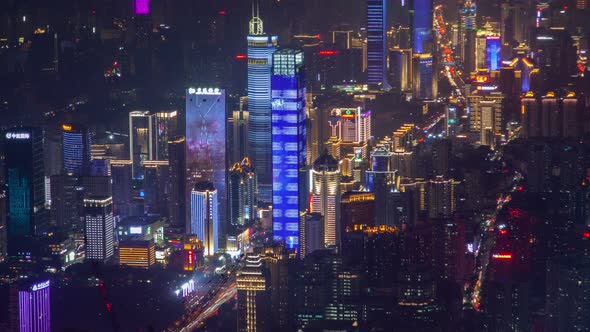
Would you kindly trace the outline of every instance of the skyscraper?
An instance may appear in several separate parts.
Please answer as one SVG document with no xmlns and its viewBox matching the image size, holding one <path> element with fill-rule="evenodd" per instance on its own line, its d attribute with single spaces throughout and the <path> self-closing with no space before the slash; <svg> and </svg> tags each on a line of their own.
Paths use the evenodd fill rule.
<svg viewBox="0 0 590 332">
<path fill-rule="evenodd" d="M 47 222 L 44 208 L 45 200 L 45 194 L 42 132 L 37 128 L 15 128 L 4 132 L 5 164 L 5 177 L 7 185 L 7 227 L 8 255 L 17 255 L 24 251 L 31 252 L 30 240 L 47 232 Z"/>
<path fill-rule="evenodd" d="M 500 70 L 501 66 L 501 41 L 500 36 L 488 36 L 486 39 L 486 59 L 487 69 L 491 71 L 494 70 Z"/>
<path fill-rule="evenodd" d="M 273 237 L 275 241 L 284 242 L 289 249 L 299 249 L 299 224 L 300 212 L 304 210 L 306 199 L 304 167 L 306 163 L 306 122 L 305 99 L 305 76 L 303 62 L 303 51 L 289 49 L 283 49 L 276 52 L 273 57 L 272 94 L 272 154 L 273 176 Z"/>
<path fill-rule="evenodd" d="M 144 213 L 152 215 L 166 215 L 167 207 L 169 174 L 169 162 L 167 161 L 157 160 L 159 161 L 146 161 L 144 164 Z"/>
<path fill-rule="evenodd" d="M 129 127 L 130 151 L 129 156 L 132 163 L 132 177 L 141 179 L 144 176 L 143 171 L 143 162 L 147 160 L 154 160 L 157 156 L 157 141 L 156 130 L 157 120 L 156 115 L 146 111 L 131 111 L 129 114 Z"/>
<path fill-rule="evenodd" d="M 190 181 L 188 191 L 192 189 L 196 181 L 211 181 L 216 190 L 217 211 L 219 211 L 219 221 L 226 223 L 226 209 L 227 200 L 226 196 L 227 168 L 226 143 L 226 128 L 227 122 L 225 89 L 214 88 L 188 88 L 186 96 L 186 167 L 188 171 L 187 177 Z"/>
<path fill-rule="evenodd" d="M 413 37 L 413 53 L 430 53 L 431 51 L 432 36 L 433 20 L 433 11 L 432 0 L 414 0 L 414 7 L 413 26 L 414 30 Z"/>
<path fill-rule="evenodd" d="M 18 286 L 18 296 L 12 300 L 18 302 L 18 317 L 17 315 L 18 322 L 12 321 L 18 326 L 13 326 L 13 331 L 28 332 L 51 332 L 51 311 L 50 288 L 50 280 L 45 280 L 34 283 L 26 283 Z"/>
<path fill-rule="evenodd" d="M 388 215 L 387 204 L 387 200 L 389 193 L 395 189 L 395 183 L 396 171 L 391 169 L 391 161 L 393 154 L 387 148 L 382 146 L 374 150 L 371 154 L 371 170 L 366 172 L 366 188 L 374 193 L 375 197 L 375 226 L 386 225 L 392 226 L 393 222 L 393 215 Z"/>
<path fill-rule="evenodd" d="M 386 33 L 387 29 L 386 18 L 386 14 L 387 0 L 367 0 L 367 81 L 369 85 L 372 85 L 388 91 L 391 87 L 387 81 L 387 52 L 387 42 Z"/>
<path fill-rule="evenodd" d="M 186 199 L 185 195 L 186 185 L 186 140 L 183 136 L 171 139 L 168 143 L 169 171 L 170 171 L 169 180 L 168 212 L 169 214 L 171 226 L 175 229 L 175 232 L 185 233 L 187 228 L 186 223 Z"/>
<path fill-rule="evenodd" d="M 337 161 L 326 151 L 314 162 L 311 172 L 311 211 L 321 213 L 324 218 L 324 242 L 326 246 L 339 245 L 340 233 L 340 174 Z"/>
<path fill-rule="evenodd" d="M 191 220 L 189 233 L 195 235 L 204 243 L 204 255 L 207 256 L 213 255 L 218 251 L 219 223 L 218 196 L 218 192 L 211 182 L 202 181 L 195 184 L 194 188 L 191 192 L 190 200 L 191 206 Z"/>
<path fill-rule="evenodd" d="M 238 319 L 237 328 L 238 332 L 246 332 L 265 331 L 269 330 L 270 324 L 270 297 L 268 283 L 262 263 L 260 255 L 248 254 L 245 259 L 245 266 L 237 273 L 236 277 L 238 293 L 237 295 L 238 301 L 237 315 Z"/>
<path fill-rule="evenodd" d="M 82 192 L 79 183 L 79 178 L 63 174 L 51 176 L 51 193 L 52 200 L 50 214 L 51 212 L 51 224 L 57 227 L 60 231 L 68 232 L 77 230 L 81 231 L 80 214 L 82 203 Z"/>
<path fill-rule="evenodd" d="M 232 225 L 244 225 L 245 223 L 254 221 L 256 217 L 257 197 L 256 191 L 257 185 L 257 177 L 255 170 L 248 157 L 246 157 L 239 163 L 235 163 L 230 170 L 229 181 L 229 220 Z"/>
<path fill-rule="evenodd" d="M 414 98 L 421 99 L 432 99 L 437 97 L 438 91 L 437 92 L 438 82 L 437 73 L 435 69 L 435 63 L 432 54 L 428 53 L 426 54 L 414 54 L 413 59 L 414 76 L 413 81 L 413 92 Z"/>
<path fill-rule="evenodd" d="M 113 193 L 113 214 L 122 218 L 129 216 L 130 212 L 131 198 L 131 190 L 132 186 L 131 184 L 132 162 L 129 160 L 111 160 L 111 175 L 113 183 L 112 191 Z"/>
<path fill-rule="evenodd" d="M 177 134 L 178 120 L 178 112 L 175 110 L 169 110 L 156 113 L 157 123 L 157 129 L 156 133 L 157 139 L 157 160 L 168 160 L 168 141 Z"/>
<path fill-rule="evenodd" d="M 428 201 L 428 212 L 429 218 L 446 218 L 451 217 L 456 210 L 456 201 L 455 192 L 456 182 L 452 179 L 446 179 L 442 176 L 436 176 L 436 178 L 429 181 L 427 189 Z"/>
<path fill-rule="evenodd" d="M 84 199 L 85 238 L 86 250 L 86 259 L 104 261 L 108 260 L 114 253 L 114 231 L 113 208 L 113 202 L 112 197 L 91 197 Z"/>
<path fill-rule="evenodd" d="M 62 127 L 63 165 L 65 172 L 72 175 L 79 176 L 85 172 L 89 166 L 91 155 L 92 138 L 89 130 L 79 125 L 67 124 L 63 124 Z"/>
<path fill-rule="evenodd" d="M 465 41 L 468 37 L 468 34 L 472 34 L 477 27 L 477 8 L 476 3 L 470 0 L 464 2 L 463 6 L 459 8 L 460 21 L 459 24 L 459 42 L 457 46 L 458 48 L 458 55 L 461 60 L 465 61 L 468 56 L 466 53 L 467 51 L 467 46 Z"/>
<path fill-rule="evenodd" d="M 269 201 L 272 194 L 272 184 L 271 138 L 271 71 L 273 63 L 273 55 L 278 45 L 278 37 L 274 35 L 269 35 L 264 32 L 263 23 L 259 16 L 254 14 L 249 24 L 249 34 L 247 38 L 248 74 L 248 100 L 249 122 L 249 140 L 250 156 L 257 169 L 261 199 Z"/>
</svg>

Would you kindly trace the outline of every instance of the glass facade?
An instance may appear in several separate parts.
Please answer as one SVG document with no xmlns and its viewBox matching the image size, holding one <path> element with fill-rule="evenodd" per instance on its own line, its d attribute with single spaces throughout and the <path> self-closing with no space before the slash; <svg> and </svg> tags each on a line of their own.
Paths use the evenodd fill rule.
<svg viewBox="0 0 590 332">
<path fill-rule="evenodd" d="M 143 179 L 143 163 L 147 160 L 154 160 L 157 155 L 157 143 L 156 130 L 157 120 L 156 115 L 146 111 L 133 111 L 129 113 L 130 156 L 132 163 L 132 177 L 138 179 Z"/>
<path fill-rule="evenodd" d="M 82 175 L 85 167 L 88 167 L 91 157 L 91 152 L 90 148 L 92 144 L 92 138 L 88 131 L 84 128 L 78 127 L 68 124 L 62 125 L 63 133 L 63 165 L 64 169 L 68 174 L 75 175 Z"/>
<path fill-rule="evenodd" d="M 211 182 L 198 182 L 195 186 L 191 193 L 191 216 L 190 233 L 195 235 L 204 243 L 204 252 L 205 256 L 213 255 L 218 250 L 219 236 L 219 220 L 218 197 L 218 192 Z"/>
<path fill-rule="evenodd" d="M 491 36 L 486 38 L 486 62 L 488 70 L 492 71 L 493 70 L 500 70 L 501 66 L 501 38 L 498 36 Z"/>
<path fill-rule="evenodd" d="M 46 224 L 44 218 L 45 190 L 42 132 L 37 128 L 16 128 L 4 132 L 5 164 L 5 176 L 7 183 L 7 224 L 8 254 L 17 254 L 22 249 L 29 250 L 22 239 L 44 234 Z"/>
<path fill-rule="evenodd" d="M 306 189 L 305 191 L 306 135 L 305 88 L 302 51 L 283 49 L 275 53 L 272 80 L 272 155 L 273 177 L 273 237 L 275 241 L 284 242 L 288 248 L 299 249 L 299 220 L 300 212 L 305 205 Z"/>
<path fill-rule="evenodd" d="M 425 44 L 432 42 L 433 13 L 432 0 L 414 0 L 414 36 L 413 40 L 414 44 L 413 51 L 415 53 L 427 53 L 431 51 L 427 49 Z"/>
<path fill-rule="evenodd" d="M 383 88 L 390 87 L 386 80 L 386 60 L 387 56 L 386 51 L 387 47 L 386 42 L 386 0 L 369 0 L 367 3 L 367 66 L 368 84 L 375 85 L 379 85 Z"/>
<path fill-rule="evenodd" d="M 220 220 L 225 221 L 227 200 L 226 195 L 227 170 L 226 147 L 226 128 L 227 124 L 226 103 L 225 89 L 199 88 L 188 88 L 186 98 L 186 166 L 188 171 L 187 194 L 193 189 L 196 182 L 205 180 L 212 182 L 218 193 L 219 202 Z"/>
<path fill-rule="evenodd" d="M 251 35 L 247 37 L 248 46 L 247 50 L 248 62 L 248 99 L 249 121 L 249 138 L 250 156 L 254 165 L 256 165 L 259 182 L 263 185 L 261 190 L 264 190 L 264 185 L 269 185 L 272 181 L 271 158 L 271 97 L 270 93 L 271 87 L 271 74 L 273 55 L 276 50 L 278 43 L 278 37 L 269 35 Z M 270 197 L 270 192 L 265 195 Z"/>
</svg>

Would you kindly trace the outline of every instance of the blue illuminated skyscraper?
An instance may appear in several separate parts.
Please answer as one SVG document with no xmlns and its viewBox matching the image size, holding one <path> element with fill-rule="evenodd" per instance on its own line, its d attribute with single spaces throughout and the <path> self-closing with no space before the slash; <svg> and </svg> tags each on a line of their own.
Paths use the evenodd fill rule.
<svg viewBox="0 0 590 332">
<path fill-rule="evenodd" d="M 288 248 L 299 249 L 299 222 L 300 212 L 304 210 L 307 190 L 305 190 L 306 179 L 305 175 L 306 153 L 306 145 L 305 76 L 303 62 L 303 52 L 298 50 L 282 49 L 274 53 L 272 79 L 272 155 L 273 177 L 273 237 L 275 241 L 284 242 Z"/>
<path fill-rule="evenodd" d="M 42 235 L 47 231 L 46 215 L 44 207 L 45 199 L 43 144 L 42 131 L 38 128 L 14 128 L 3 133 L 5 156 L 5 178 L 7 182 L 7 228 L 8 254 L 12 256 L 31 253 L 31 241 L 34 237 Z"/>
<path fill-rule="evenodd" d="M 429 53 L 431 50 L 427 48 L 427 44 L 432 42 L 433 13 L 432 0 L 414 0 L 414 8 L 413 25 L 414 31 L 413 36 L 413 53 Z"/>
<path fill-rule="evenodd" d="M 501 40 L 500 36 L 490 36 L 486 38 L 486 62 L 488 70 L 500 70 L 501 66 Z"/>
<path fill-rule="evenodd" d="M 249 121 L 249 143 L 250 151 L 249 155 L 257 169 L 261 200 L 269 201 L 271 194 L 272 173 L 271 162 L 271 75 L 273 56 L 278 44 L 278 36 L 264 34 L 263 21 L 254 13 L 249 25 L 249 34 L 247 38 L 248 47 L 247 51 L 248 61 L 248 99 Z"/>
<path fill-rule="evenodd" d="M 387 25 L 386 24 L 386 0 L 368 0 L 367 5 L 367 81 L 369 85 L 378 86 L 386 90 L 391 88 L 386 78 L 387 41 L 386 36 Z"/>
<path fill-rule="evenodd" d="M 63 133 L 62 131 L 63 147 L 63 166 L 66 173 L 76 176 L 81 176 L 90 163 L 91 155 L 90 148 L 92 144 L 91 136 L 89 132 L 86 128 L 80 126 L 69 124 L 62 124 Z"/>
</svg>

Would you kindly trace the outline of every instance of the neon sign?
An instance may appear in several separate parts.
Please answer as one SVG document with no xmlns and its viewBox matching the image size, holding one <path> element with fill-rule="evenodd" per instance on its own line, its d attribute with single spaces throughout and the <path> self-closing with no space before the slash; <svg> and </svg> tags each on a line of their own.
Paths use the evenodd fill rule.
<svg viewBox="0 0 590 332">
<path fill-rule="evenodd" d="M 30 139 L 30 133 L 26 132 L 9 132 L 5 134 L 6 139 L 8 139 L 25 140 Z"/>
<path fill-rule="evenodd" d="M 47 281 L 35 284 L 31 288 L 32 291 L 36 291 L 49 287 L 50 283 L 50 282 L 48 279 Z"/>
<path fill-rule="evenodd" d="M 219 95 L 221 94 L 221 90 L 218 88 L 189 88 L 188 91 L 189 94 L 208 95 Z"/>
</svg>

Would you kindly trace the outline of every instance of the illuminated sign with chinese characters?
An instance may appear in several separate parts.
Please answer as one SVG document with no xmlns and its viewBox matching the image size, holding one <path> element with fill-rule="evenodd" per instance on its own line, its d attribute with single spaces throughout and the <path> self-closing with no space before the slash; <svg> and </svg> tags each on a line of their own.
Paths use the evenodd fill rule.
<svg viewBox="0 0 590 332">
<path fill-rule="evenodd" d="M 8 139 L 23 140 L 27 140 L 31 138 L 30 135 L 30 133 L 26 132 L 7 132 L 5 136 L 7 140 Z"/>
<path fill-rule="evenodd" d="M 208 95 L 221 95 L 221 90 L 218 88 L 189 88 L 188 91 L 189 94 Z"/>
</svg>

